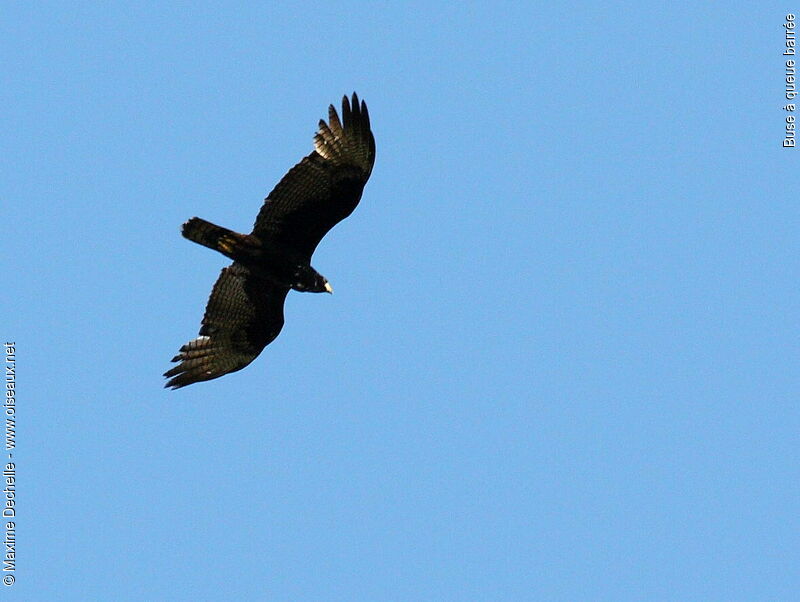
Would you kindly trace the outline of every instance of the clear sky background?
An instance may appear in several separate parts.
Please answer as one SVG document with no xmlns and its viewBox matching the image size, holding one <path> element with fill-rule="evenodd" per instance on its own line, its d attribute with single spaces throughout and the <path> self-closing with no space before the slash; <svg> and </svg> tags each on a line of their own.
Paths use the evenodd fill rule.
<svg viewBox="0 0 800 602">
<path fill-rule="evenodd" d="M 783 149 L 784 16 L 797 6 L 765 3 L 419 3 L 172 3 L 5 3 L 1 21 L 2 336 L 17 343 L 18 582 L 0 596 L 24 600 L 790 600 L 800 591 L 798 358 L 799 267 L 798 150 Z M 377 142 L 377 162 L 358 210 L 324 239 L 312 263 L 334 283 L 335 295 L 289 294 L 283 334 L 247 369 L 218 380 L 167 392 L 161 376 L 180 345 L 196 335 L 207 298 L 225 258 L 180 238 L 179 224 L 195 215 L 248 232 L 265 196 L 290 167 L 311 150 L 317 120 L 354 89 L 367 101 Z"/>
</svg>

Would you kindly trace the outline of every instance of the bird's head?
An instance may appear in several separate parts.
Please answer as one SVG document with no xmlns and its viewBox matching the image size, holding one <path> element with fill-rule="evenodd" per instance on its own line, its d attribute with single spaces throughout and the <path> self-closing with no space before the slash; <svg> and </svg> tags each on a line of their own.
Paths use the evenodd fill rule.
<svg viewBox="0 0 800 602">
<path fill-rule="evenodd" d="M 333 293 L 333 288 L 325 277 L 309 266 L 298 266 L 294 274 L 294 282 L 292 285 L 292 289 L 302 292 L 311 292 L 320 293 L 322 292 Z"/>
</svg>

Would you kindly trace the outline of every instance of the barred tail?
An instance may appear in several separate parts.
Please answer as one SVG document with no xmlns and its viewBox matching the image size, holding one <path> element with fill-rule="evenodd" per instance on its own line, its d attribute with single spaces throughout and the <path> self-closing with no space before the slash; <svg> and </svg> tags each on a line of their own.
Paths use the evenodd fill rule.
<svg viewBox="0 0 800 602">
<path fill-rule="evenodd" d="M 251 236 L 241 234 L 214 224 L 197 217 L 193 217 L 182 225 L 182 235 L 189 240 L 217 251 L 233 259 L 251 255 L 258 245 L 258 241 Z"/>
</svg>

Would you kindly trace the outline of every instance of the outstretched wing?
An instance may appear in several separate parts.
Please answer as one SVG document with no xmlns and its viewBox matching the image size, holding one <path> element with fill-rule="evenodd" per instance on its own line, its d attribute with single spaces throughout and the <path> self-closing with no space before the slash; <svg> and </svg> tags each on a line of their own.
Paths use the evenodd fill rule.
<svg viewBox="0 0 800 602">
<path fill-rule="evenodd" d="M 329 123 L 320 120 L 318 133 L 314 137 L 315 150 L 289 171 L 268 196 L 256 220 L 253 233 L 263 239 L 271 240 L 290 249 L 309 261 L 319 242 L 332 227 L 352 213 L 359 201 L 375 161 L 375 143 L 370 127 L 367 105 L 353 93 L 352 106 L 346 95 L 342 102 L 342 123 L 333 106 L 329 106 Z"/>
<path fill-rule="evenodd" d="M 198 337 L 182 346 L 179 353 L 171 361 L 181 362 L 163 375 L 169 379 L 165 386 L 175 389 L 197 382 L 210 380 L 241 369 L 257 357 L 264 347 L 275 339 L 281 331 L 284 322 L 283 305 L 289 289 L 266 282 L 253 276 L 245 266 L 236 262 L 223 269 L 211 292 Z"/>
</svg>

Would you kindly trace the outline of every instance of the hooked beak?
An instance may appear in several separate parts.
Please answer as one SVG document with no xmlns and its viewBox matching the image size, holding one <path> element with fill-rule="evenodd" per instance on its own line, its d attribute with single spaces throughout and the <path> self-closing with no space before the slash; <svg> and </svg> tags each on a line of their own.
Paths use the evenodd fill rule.
<svg viewBox="0 0 800 602">
<path fill-rule="evenodd" d="M 331 294 L 333 294 L 333 288 L 329 282 L 326 282 L 325 285 L 325 291 Z"/>
</svg>

